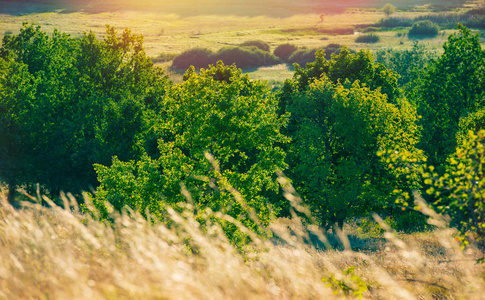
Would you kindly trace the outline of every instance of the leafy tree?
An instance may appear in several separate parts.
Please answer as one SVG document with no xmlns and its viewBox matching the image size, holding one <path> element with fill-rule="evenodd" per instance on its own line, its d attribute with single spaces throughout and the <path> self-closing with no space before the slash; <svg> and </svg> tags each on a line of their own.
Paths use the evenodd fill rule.
<svg viewBox="0 0 485 300">
<path fill-rule="evenodd" d="M 485 103 L 485 58 L 478 35 L 474 35 L 466 27 L 459 25 L 459 34 L 449 36 L 443 47 L 444 51 L 443 55 L 430 65 L 423 79 L 419 94 L 418 113 L 422 115 L 421 124 L 423 131 L 422 149 L 426 152 L 430 159 L 432 164 L 442 165 L 448 156 L 453 153 L 456 146 L 456 141 L 455 137 L 457 132 L 460 118 L 465 117 L 481 108 Z"/>
<path fill-rule="evenodd" d="M 386 15 L 388 17 L 396 11 L 396 9 L 392 4 L 388 3 L 382 7 L 382 10 Z"/>
<path fill-rule="evenodd" d="M 197 74 L 192 66 L 184 76 L 184 82 L 175 86 L 163 100 L 163 107 L 160 112 L 156 127 L 159 140 L 159 155 L 156 159 L 143 156 L 140 160 L 124 162 L 115 159 L 110 167 L 97 164 L 96 169 L 101 184 L 96 194 L 96 202 L 102 206 L 105 201 L 109 201 L 118 209 L 127 206 L 143 212 L 146 208 L 163 220 L 164 205 L 171 205 L 175 207 L 177 203 L 184 203 L 188 200 L 180 193 L 180 182 L 184 185 L 190 193 L 196 209 L 201 214 L 207 207 L 215 211 L 221 211 L 239 220 L 248 227 L 260 232 L 259 224 L 267 225 L 279 210 L 276 198 L 279 188 L 274 171 L 286 169 L 285 154 L 278 145 L 289 140 L 280 133 L 280 128 L 286 124 L 286 116 L 278 117 L 277 112 L 277 100 L 266 85 L 259 81 L 252 81 L 234 66 L 225 66 L 221 61 L 217 65 Z M 241 239 L 234 227 L 220 220 L 229 236 L 239 243 Z M 215 168 L 206 157 L 206 153 L 211 153 L 219 163 Z M 231 187 L 235 188 L 245 201 L 235 197 Z"/>
<path fill-rule="evenodd" d="M 37 83 L 27 69 L 27 65 L 0 58 L 0 179 L 8 184 L 9 189 L 8 200 L 12 203 L 16 185 L 25 183 L 25 176 L 29 174 L 23 174 L 29 163 L 25 160 L 26 144 L 25 138 L 28 134 L 25 120 L 29 119 L 28 110 L 33 102 Z"/>
<path fill-rule="evenodd" d="M 62 189 L 73 192 L 78 192 L 97 185 L 96 175 L 92 167 L 93 163 L 108 163 L 114 154 L 128 160 L 140 156 L 152 141 L 148 140 L 150 124 L 146 116 L 148 111 L 159 109 L 159 98 L 163 96 L 167 80 L 162 71 L 155 68 L 143 50 L 143 37 L 134 35 L 127 29 L 119 36 L 112 27 L 108 27 L 106 39 L 99 42 L 93 33 L 88 33 L 78 40 L 56 30 L 49 36 L 38 26 L 25 24 L 18 35 L 5 35 L 0 52 L 0 56 L 12 66 L 23 65 L 28 72 L 28 79 L 17 81 L 17 89 L 30 89 L 33 96 L 19 102 L 28 101 L 28 105 L 19 106 L 11 120 L 19 121 L 24 135 L 15 135 L 26 150 L 17 159 L 26 163 L 21 164 L 19 183 L 38 183 L 54 196 Z"/>
<path fill-rule="evenodd" d="M 398 106 L 388 102 L 387 97 L 378 90 L 373 90 L 357 81 L 352 84 L 347 80 L 344 84 L 334 82 L 325 75 L 309 85 L 307 89 L 294 95 L 289 110 L 292 115 L 292 141 L 288 151 L 290 170 L 289 176 L 294 180 L 294 185 L 303 196 L 322 225 L 328 228 L 338 222 L 340 227 L 346 218 L 366 214 L 372 211 L 390 211 L 393 190 L 399 187 L 409 187 L 410 183 L 405 180 L 396 180 L 396 172 L 377 156 L 379 149 L 406 149 L 414 152 L 417 139 L 416 115 L 412 106 L 404 101 Z"/>
<path fill-rule="evenodd" d="M 375 62 L 373 56 L 369 51 L 361 50 L 357 53 L 353 53 L 344 46 L 338 55 L 332 55 L 331 59 L 327 60 L 323 49 L 316 52 L 314 61 L 306 64 L 305 69 L 295 64 L 295 72 L 292 79 L 285 81 L 280 98 L 280 103 L 281 111 L 284 112 L 290 103 L 292 95 L 296 92 L 304 91 L 314 80 L 318 79 L 324 75 L 330 79 L 333 83 L 343 82 L 346 80 L 353 82 L 357 80 L 374 90 L 379 88 L 382 93 L 387 94 L 389 101 L 394 101 L 399 94 L 397 83 L 398 74 L 384 67 L 384 65 Z"/>
<path fill-rule="evenodd" d="M 408 34 L 409 38 L 424 38 L 433 37 L 437 36 L 439 32 L 439 28 L 438 25 L 428 20 L 424 20 L 422 21 L 418 21 L 413 24 Z"/>
<path fill-rule="evenodd" d="M 374 55 L 377 62 L 382 63 L 385 67 L 394 71 L 399 74 L 398 83 L 399 87 L 402 87 L 405 92 L 408 99 L 412 101 L 416 98 L 415 93 L 426 71 L 426 67 L 437 57 L 435 53 L 426 48 L 425 44 L 418 42 L 414 42 L 413 47 L 408 50 L 397 50 L 392 48 L 382 49 L 375 52 Z"/>
<path fill-rule="evenodd" d="M 476 133 L 468 131 L 461 141 L 459 146 L 448 158 L 443 172 L 439 172 L 433 165 L 425 164 L 425 160 L 418 158 L 407 151 L 395 152 L 389 151 L 384 155 L 393 167 L 402 171 L 402 176 L 413 177 L 423 196 L 430 197 L 434 200 L 431 204 L 438 212 L 447 217 L 442 219 L 448 221 L 450 226 L 459 229 L 459 238 L 464 245 L 471 241 L 476 241 L 481 248 L 485 247 L 485 195 L 483 191 L 485 187 L 484 167 L 485 163 L 485 131 L 481 130 Z M 401 199 L 412 198 L 408 192 L 402 191 Z M 418 211 L 424 208 L 418 205 L 413 208 Z"/>
</svg>

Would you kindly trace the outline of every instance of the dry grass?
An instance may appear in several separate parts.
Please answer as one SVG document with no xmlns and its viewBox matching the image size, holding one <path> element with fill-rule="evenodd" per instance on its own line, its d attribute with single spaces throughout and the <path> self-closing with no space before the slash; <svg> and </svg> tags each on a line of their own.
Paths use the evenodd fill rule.
<svg viewBox="0 0 485 300">
<path fill-rule="evenodd" d="M 202 230 L 189 213 L 182 216 L 172 211 L 172 228 L 159 224 L 153 224 L 135 213 L 115 214 L 112 225 L 78 213 L 73 206 L 74 201 L 64 198 L 67 211 L 59 207 L 46 208 L 36 204 L 30 204 L 19 210 L 9 207 L 2 193 L 0 204 L 0 299 L 324 299 L 341 298 L 345 296 L 342 291 L 333 289 L 321 280 L 332 275 L 354 289 L 357 280 L 343 274 L 343 270 L 353 266 L 354 272 L 369 288 L 363 295 L 365 299 L 480 299 L 484 296 L 483 265 L 474 263 L 479 254 L 473 247 L 463 252 L 453 238 L 454 231 L 445 227 L 426 234 L 398 235 L 387 231 L 383 239 L 369 239 L 364 242 L 373 249 L 359 252 L 353 251 L 344 236 L 342 242 L 347 249 L 343 251 L 330 250 L 319 251 L 303 242 L 305 234 L 298 220 L 277 220 L 271 228 L 281 237 L 279 245 L 254 237 L 254 242 L 241 251 L 234 248 L 226 239 L 217 224 Z M 320 235 L 320 239 L 325 242 L 332 237 Z M 289 226 L 295 234 L 288 234 Z"/>
<path fill-rule="evenodd" d="M 385 16 L 378 9 L 388 2 L 400 8 L 405 9 L 427 5 L 442 5 L 446 7 L 462 7 L 465 2 L 475 6 L 474 1 L 454 0 L 430 0 L 390 1 L 386 0 L 318 1 L 305 0 L 299 1 L 266 0 L 262 1 L 251 0 L 238 2 L 217 0 L 205 1 L 186 0 L 176 1 L 100 1 L 94 0 L 86 4 L 79 0 L 77 9 L 64 9 L 53 7 L 34 6 L 23 12 L 22 7 L 0 2 L 0 37 L 6 33 L 17 34 L 23 22 L 33 22 L 49 32 L 56 28 L 73 36 L 80 36 L 83 32 L 92 31 L 100 38 L 104 36 L 106 23 L 118 29 L 129 28 L 135 33 L 144 35 L 146 52 L 150 57 L 157 57 L 162 53 L 179 54 L 191 48 L 206 48 L 215 51 L 228 45 L 238 45 L 249 40 L 259 39 L 265 41 L 274 49 L 279 45 L 287 43 L 310 48 L 324 47 L 331 43 L 346 45 L 355 49 L 365 48 L 376 49 L 389 47 L 406 49 L 412 47 L 413 41 L 405 37 L 398 37 L 394 31 L 378 33 L 381 39 L 379 43 L 368 45 L 357 44 L 353 35 L 341 35 L 320 33 L 367 24 L 373 24 Z M 440 49 L 450 31 L 426 42 L 429 48 Z M 431 12 L 406 11 L 393 14 L 393 16 L 414 17 Z M 264 79 L 277 79 L 279 72 L 267 72 L 268 76 Z M 11 12 L 16 9 L 21 10 L 16 14 Z M 173 79 L 178 80 L 179 75 L 175 74 Z M 319 16 L 324 14 L 323 23 Z M 294 35 L 294 31 L 302 33 Z"/>
</svg>

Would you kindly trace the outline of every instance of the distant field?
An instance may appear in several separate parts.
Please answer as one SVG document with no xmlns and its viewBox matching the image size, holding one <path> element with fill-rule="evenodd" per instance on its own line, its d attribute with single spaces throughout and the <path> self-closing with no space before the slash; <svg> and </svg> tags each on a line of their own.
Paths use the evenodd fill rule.
<svg viewBox="0 0 485 300">
<path fill-rule="evenodd" d="M 392 16 L 415 16 L 443 11 L 457 10 L 477 4 L 477 2 L 458 0 L 453 1 L 423 0 L 396 1 L 390 0 L 351 0 L 347 1 L 313 0 L 292 1 L 284 0 L 225 0 L 135 1 L 118 0 L 66 1 L 55 0 L 25 1 L 4 1 L 0 2 L 0 35 L 17 33 L 23 22 L 32 22 L 41 26 L 45 30 L 50 31 L 55 28 L 79 37 L 84 32 L 93 31 L 100 37 L 104 36 L 106 23 L 120 29 L 129 28 L 135 33 L 144 35 L 146 51 L 152 58 L 162 54 L 178 54 L 186 50 L 196 47 L 208 48 L 215 51 L 227 45 L 236 45 L 249 40 L 259 39 L 267 42 L 273 49 L 284 43 L 290 43 L 300 47 L 323 47 L 331 43 L 346 45 L 355 49 L 363 48 L 376 49 L 384 47 L 410 48 L 414 41 L 405 36 L 407 28 L 377 32 L 381 39 L 377 44 L 356 44 L 355 39 L 359 32 L 356 28 L 354 33 L 352 28 L 375 23 L 386 16 L 378 9 L 386 3 L 392 3 L 400 10 Z M 277 68 L 264 69 L 254 74 L 275 74 L 265 78 L 279 81 L 292 74 L 287 68 L 283 71 Z M 430 47 L 439 49 L 452 30 L 443 30 L 438 37 L 425 41 Z M 349 29 L 351 34 L 339 34 L 338 31 Z M 321 14 L 325 14 L 322 21 Z M 169 62 L 162 65 L 169 66 Z"/>
<path fill-rule="evenodd" d="M 0 9 L 14 14 L 63 9 L 69 11 L 75 11 L 82 10 L 94 13 L 122 10 L 133 10 L 155 12 L 173 13 L 183 16 L 195 16 L 203 14 L 210 14 L 225 15 L 230 14 L 242 16 L 258 16 L 263 15 L 273 17 L 287 17 L 297 14 L 320 13 L 340 13 L 349 7 L 370 8 L 382 7 L 385 3 L 390 3 L 399 8 L 408 10 L 418 6 L 427 5 L 442 10 L 454 9 L 465 4 L 467 0 L 349 0 L 345 1 L 325 0 L 301 0 L 297 1 L 291 0 L 178 0 L 174 1 L 160 0 L 142 0 L 138 1 L 124 0 L 72 0 L 68 1 L 58 0 L 3 0 L 0 4 Z"/>
</svg>

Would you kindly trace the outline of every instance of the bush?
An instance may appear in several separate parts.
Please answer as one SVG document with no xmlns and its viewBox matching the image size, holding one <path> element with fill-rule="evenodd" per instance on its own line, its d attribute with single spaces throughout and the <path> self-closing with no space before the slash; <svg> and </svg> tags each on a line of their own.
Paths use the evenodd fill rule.
<svg viewBox="0 0 485 300">
<path fill-rule="evenodd" d="M 379 31 L 379 28 L 371 26 L 369 27 L 367 27 L 362 30 L 363 33 L 366 33 Z"/>
<path fill-rule="evenodd" d="M 213 52 L 207 49 L 200 48 L 196 48 L 184 52 L 178 56 L 174 59 L 172 64 L 172 68 L 176 69 L 185 70 L 192 66 L 199 68 L 206 67 L 210 64 L 214 64 L 216 60 L 213 59 Z"/>
<path fill-rule="evenodd" d="M 412 21 L 410 19 L 406 18 L 391 17 L 391 18 L 382 19 L 375 24 L 374 26 L 379 27 L 393 28 L 400 27 L 408 27 L 412 25 Z"/>
<path fill-rule="evenodd" d="M 293 53 L 289 58 L 289 63 L 293 64 L 296 63 L 300 65 L 300 66 L 304 66 L 305 64 L 314 60 L 315 58 L 315 54 L 317 50 L 316 48 L 312 49 L 299 49 L 293 52 Z"/>
<path fill-rule="evenodd" d="M 226 65 L 236 64 L 240 68 L 244 69 L 270 65 L 278 63 L 278 58 L 269 52 L 261 50 L 260 48 L 254 45 L 250 46 L 247 45 L 243 47 L 239 46 L 227 47 L 220 49 L 216 54 L 207 49 L 198 48 L 189 50 L 176 57 L 173 62 L 172 68 L 181 70 L 185 70 L 192 66 L 198 69 L 214 64 L 219 60 L 223 61 Z"/>
<path fill-rule="evenodd" d="M 423 20 L 425 21 L 419 21 L 413 24 L 412 28 L 409 31 L 409 37 L 419 38 L 430 37 L 434 37 L 439 34 L 438 33 L 439 31 L 439 27 L 434 23 L 428 20 Z"/>
<path fill-rule="evenodd" d="M 239 45 L 242 47 L 254 46 L 258 48 L 263 51 L 269 52 L 270 50 L 270 46 L 266 42 L 259 40 L 256 40 L 252 41 L 247 41 Z"/>
<path fill-rule="evenodd" d="M 262 66 L 273 65 L 278 63 L 278 58 L 269 52 L 263 51 L 255 46 L 249 47 L 229 47 L 223 48 L 214 56 L 216 61 L 222 60 L 226 65 L 236 64 L 240 68 L 244 69 Z"/>
<path fill-rule="evenodd" d="M 286 43 L 288 44 L 283 44 L 278 46 L 274 51 L 274 55 L 276 56 L 281 60 L 285 62 L 288 62 L 290 57 L 298 48 L 296 46 Z"/>
<path fill-rule="evenodd" d="M 374 34 L 364 34 L 358 36 L 355 41 L 357 43 L 375 43 L 379 42 L 380 38 L 378 35 Z"/>
<path fill-rule="evenodd" d="M 315 60 L 315 55 L 318 49 L 317 47 L 312 49 L 300 49 L 296 51 L 289 57 L 288 62 L 294 64 L 292 63 L 296 63 L 302 66 L 306 65 L 306 64 Z M 325 53 L 325 57 L 329 60 L 333 53 L 339 54 L 342 47 L 340 44 L 329 44 L 324 48 L 320 49 Z M 356 52 L 351 50 L 350 50 L 350 52 Z"/>
</svg>

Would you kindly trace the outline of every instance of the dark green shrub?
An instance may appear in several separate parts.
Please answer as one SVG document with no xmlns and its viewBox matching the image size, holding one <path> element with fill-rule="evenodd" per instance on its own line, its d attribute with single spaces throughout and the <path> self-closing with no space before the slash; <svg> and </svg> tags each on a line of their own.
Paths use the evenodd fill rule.
<svg viewBox="0 0 485 300">
<path fill-rule="evenodd" d="M 254 46 L 258 48 L 263 51 L 269 52 L 270 50 L 270 46 L 266 42 L 259 40 L 255 40 L 253 41 L 247 41 L 241 44 L 240 45 L 240 46 L 245 47 L 250 46 Z"/>
<path fill-rule="evenodd" d="M 181 70 L 185 70 L 192 66 L 199 68 L 206 67 L 210 64 L 213 64 L 217 61 L 213 57 L 213 52 L 207 49 L 199 48 L 195 48 L 184 52 L 178 56 L 174 59 L 172 64 L 172 68 Z"/>
<path fill-rule="evenodd" d="M 277 64 L 278 62 L 278 58 L 269 52 L 263 51 L 255 46 L 249 47 L 226 47 L 221 49 L 214 57 L 216 61 L 221 60 L 224 64 L 228 65 L 235 64 L 240 68 L 244 69 Z"/>
<path fill-rule="evenodd" d="M 296 46 L 286 43 L 288 44 L 283 44 L 278 46 L 274 51 L 274 55 L 278 57 L 281 60 L 285 62 L 287 62 L 289 61 L 289 57 L 298 49 Z"/>
<path fill-rule="evenodd" d="M 292 64 L 297 62 L 300 66 L 304 66 L 307 63 L 311 62 L 315 60 L 315 54 L 319 48 L 307 49 L 303 49 L 299 49 L 293 52 L 293 54 L 289 57 L 288 62 Z M 332 53 L 339 54 L 342 47 L 340 44 L 330 44 L 325 47 L 321 49 L 325 54 L 325 58 L 330 59 Z M 350 52 L 355 53 L 353 50 L 349 50 Z"/>
<path fill-rule="evenodd" d="M 433 37 L 437 36 L 439 31 L 439 27 L 434 23 L 428 20 L 423 20 L 425 21 L 419 21 L 413 24 L 413 25 L 409 31 L 409 34 L 408 34 L 410 38 L 424 38 Z"/>
<path fill-rule="evenodd" d="M 378 35 L 372 34 L 364 34 L 358 36 L 355 41 L 357 43 L 375 43 L 379 42 L 380 38 Z"/>
<path fill-rule="evenodd" d="M 301 66 L 303 66 L 307 63 L 313 61 L 315 58 L 315 54 L 317 50 L 318 49 L 299 49 L 295 51 L 294 51 L 292 55 L 288 58 L 289 63 L 293 64 L 296 63 Z"/>
<path fill-rule="evenodd" d="M 393 28 L 398 27 L 408 27 L 412 25 L 412 21 L 408 18 L 395 17 L 391 17 L 391 18 L 382 19 L 375 24 L 374 26 L 379 27 Z"/>
<path fill-rule="evenodd" d="M 362 30 L 363 33 L 375 32 L 379 30 L 377 27 L 376 27 L 370 26 L 372 27 L 367 27 Z"/>
</svg>

